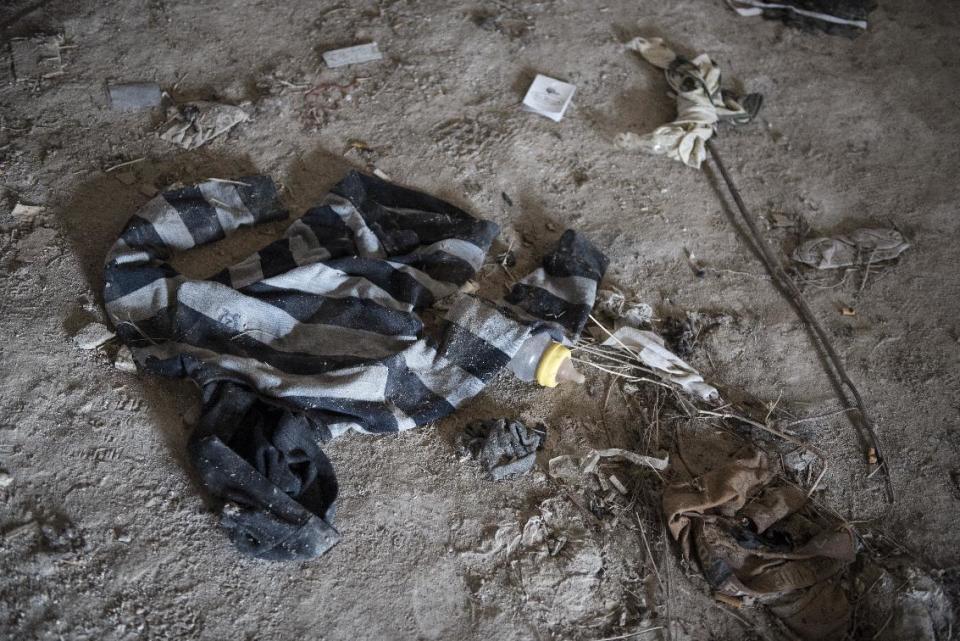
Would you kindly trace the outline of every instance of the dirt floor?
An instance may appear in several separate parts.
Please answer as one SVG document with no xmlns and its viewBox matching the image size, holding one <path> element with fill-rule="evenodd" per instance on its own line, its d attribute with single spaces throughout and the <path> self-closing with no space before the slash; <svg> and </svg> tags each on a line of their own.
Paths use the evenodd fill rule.
<svg viewBox="0 0 960 641">
<path fill-rule="evenodd" d="M 7 0 L 0 9 L 0 580 L 0 637 L 12 639 L 544 639 L 639 638 L 708 639 L 769 638 L 780 634 L 757 609 L 734 610 L 715 604 L 704 581 L 664 540 L 654 476 L 647 470 L 614 466 L 619 476 L 643 488 L 620 519 L 585 512 L 546 471 L 549 458 L 612 445 L 643 451 L 645 425 L 606 375 L 591 371 L 583 388 L 542 389 L 502 374 L 482 396 L 435 426 L 386 438 L 349 435 L 326 446 L 342 483 L 336 524 L 344 540 L 325 557 L 306 563 L 274 564 L 243 558 L 226 540 L 188 468 L 184 449 L 199 398 L 194 386 L 116 370 L 114 348 L 78 350 L 72 337 L 101 314 L 102 261 L 127 218 L 156 191 L 174 183 L 263 172 L 278 180 L 294 213 L 309 207 L 351 167 L 386 172 L 393 180 L 440 196 L 503 226 L 495 254 L 514 244 L 517 274 L 527 273 L 567 226 L 588 234 L 611 258 L 607 283 L 653 305 L 660 318 L 698 312 L 718 315 L 720 325 L 704 333 L 689 360 L 713 382 L 742 390 L 802 418 L 834 413 L 793 428 L 828 454 L 829 469 L 816 498 L 859 527 L 879 533 L 956 594 L 960 510 L 960 259 L 956 188 L 960 180 L 960 4 L 949 1 L 883 2 L 858 40 L 806 33 L 734 14 L 719 0 L 496 1 L 372 0 L 364 2 L 132 0 L 125 2 Z M 874 475 L 797 318 L 734 227 L 712 173 L 613 147 L 617 132 L 648 130 L 674 116 L 661 74 L 622 46 L 635 35 L 662 35 L 682 51 L 711 53 L 731 86 L 765 94 L 759 121 L 721 134 L 720 147 L 749 204 L 769 222 L 764 233 L 785 252 L 795 247 L 797 223 L 828 235 L 866 225 L 896 225 L 913 245 L 896 263 L 867 273 L 804 272 L 805 288 L 875 416 L 896 493 L 894 505 L 884 502 L 882 473 Z M 213 99 L 245 106 L 252 119 L 199 150 L 185 151 L 158 138 L 160 111 L 123 114 L 107 108 L 105 82 L 156 80 L 178 100 Z M 533 474 L 496 484 L 455 453 L 454 436 L 468 420 L 498 416 L 546 424 L 549 436 Z M 39 81 L 14 81 L 6 40 L 38 34 L 63 34 L 62 73 Z M 538 71 L 578 86 L 572 106 L 560 124 L 520 110 L 519 102 Z M 204 275 L 274 238 L 285 223 L 248 232 L 183 264 L 191 274 Z M 320 51 L 377 40 L 385 60 L 332 70 L 323 66 Z M 853 637 L 900 639 L 903 614 L 882 609 L 853 623 Z M 481 281 L 481 294 L 498 297 L 509 277 L 492 264 Z M 37 214 L 12 213 L 17 202 L 43 207 Z M 704 266 L 702 277 L 690 269 L 688 251 Z"/>
</svg>

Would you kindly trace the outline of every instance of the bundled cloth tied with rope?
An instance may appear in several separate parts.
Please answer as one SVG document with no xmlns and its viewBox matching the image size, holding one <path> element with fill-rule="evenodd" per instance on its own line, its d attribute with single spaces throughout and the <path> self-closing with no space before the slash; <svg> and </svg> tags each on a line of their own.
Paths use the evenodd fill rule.
<svg viewBox="0 0 960 641">
<path fill-rule="evenodd" d="M 714 135 L 717 124 L 722 121 L 737 124 L 743 124 L 753 119 L 761 107 L 762 101 L 760 94 L 752 93 L 740 98 L 721 88 L 721 74 L 719 69 L 707 54 L 702 54 L 690 60 L 678 55 L 659 38 L 636 37 L 626 46 L 639 53 L 646 60 L 664 71 L 667 82 L 677 98 L 677 117 L 671 123 L 659 127 L 647 134 L 623 133 L 618 135 L 615 142 L 621 148 L 666 156 L 698 169 L 706 157 L 706 141 Z"/>
<path fill-rule="evenodd" d="M 189 443 L 190 457 L 205 487 L 221 510 L 222 522 L 235 545 L 249 555 L 272 560 L 305 559 L 321 555 L 340 539 L 332 524 L 338 482 L 321 444 L 349 430 L 381 435 L 420 426 L 447 415 L 483 390 L 533 332 L 547 331 L 557 340 L 580 335 L 607 265 L 607 258 L 574 230 L 567 231 L 544 263 L 497 304 L 458 291 L 481 267 L 499 227 L 436 198 L 352 171 L 316 206 L 290 226 L 284 237 L 208 279 L 188 279 L 168 263 L 172 254 L 223 239 L 238 228 L 285 218 L 273 181 L 258 175 L 235 181 L 211 181 L 158 195 L 132 217 L 106 259 L 104 296 L 109 316 L 140 367 L 151 374 L 193 379 L 202 390 L 202 415 Z M 442 298 L 451 301 L 442 322 L 426 327 L 418 314 Z"/>
</svg>

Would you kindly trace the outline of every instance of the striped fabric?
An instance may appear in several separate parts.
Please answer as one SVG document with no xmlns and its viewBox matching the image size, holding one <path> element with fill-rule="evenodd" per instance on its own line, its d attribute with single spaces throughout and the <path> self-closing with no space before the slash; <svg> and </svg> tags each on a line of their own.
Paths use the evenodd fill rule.
<svg viewBox="0 0 960 641">
<path fill-rule="evenodd" d="M 338 483 L 320 444 L 349 430 L 383 434 L 412 428 L 444 417 L 478 393 L 507 363 L 533 331 L 580 332 L 607 264 L 606 258 L 576 232 L 566 231 L 555 251 L 499 305 L 458 292 L 482 265 L 498 228 L 441 200 L 352 171 L 322 201 L 290 226 L 284 237 L 206 280 L 186 279 L 167 262 L 174 253 L 223 239 L 236 229 L 286 217 L 271 179 L 257 175 L 234 182 L 212 181 L 158 195 L 133 216 L 107 257 L 104 302 L 119 335 L 143 370 L 163 376 L 192 378 L 203 390 L 203 416 L 189 443 L 190 455 L 205 487 L 222 507 L 222 521 L 236 546 L 254 556 L 275 560 L 315 558 L 340 538 L 331 524 Z M 418 313 L 447 296 L 455 300 L 437 327 L 425 327 Z"/>
</svg>

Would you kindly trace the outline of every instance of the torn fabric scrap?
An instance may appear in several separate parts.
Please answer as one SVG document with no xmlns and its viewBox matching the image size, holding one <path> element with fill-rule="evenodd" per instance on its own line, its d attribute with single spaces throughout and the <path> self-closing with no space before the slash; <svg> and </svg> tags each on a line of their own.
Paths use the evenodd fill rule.
<svg viewBox="0 0 960 641">
<path fill-rule="evenodd" d="M 470 423 L 458 437 L 458 448 L 464 455 L 468 455 L 479 461 L 493 480 L 502 480 L 521 475 L 530 471 L 535 464 L 536 452 L 542 446 L 545 436 L 544 430 L 529 429 L 518 421 L 502 418 L 491 420 L 480 420 Z"/>
<path fill-rule="evenodd" d="M 797 261 L 819 269 L 830 269 L 883 262 L 895 259 L 911 246 L 898 230 L 887 228 L 861 228 L 847 234 L 831 238 L 824 237 L 812 239 L 804 242 L 794 251 L 793 258 Z"/>
<path fill-rule="evenodd" d="M 720 398 L 719 392 L 712 386 L 706 383 L 700 373 L 666 348 L 662 338 L 653 332 L 624 326 L 614 332 L 602 345 L 625 348 L 633 352 L 642 362 L 659 376 L 679 386 L 685 391 L 707 401 L 714 401 Z"/>
<path fill-rule="evenodd" d="M 198 148 L 213 139 L 226 133 L 239 124 L 248 120 L 250 116 L 241 108 L 236 106 L 209 102 L 193 102 L 170 108 L 168 119 L 174 122 L 159 135 L 161 139 L 176 144 L 186 150 Z"/>
<path fill-rule="evenodd" d="M 565 281 L 601 279 L 607 259 L 575 231 L 566 231 L 536 281 L 511 294 L 511 303 L 497 304 L 458 292 L 483 263 L 498 228 L 439 199 L 352 171 L 316 206 L 290 225 L 284 237 L 206 280 L 185 278 L 168 263 L 173 254 L 217 241 L 242 228 L 287 217 L 269 178 L 255 175 L 231 182 L 211 181 L 157 195 L 132 217 L 106 259 L 104 300 L 117 333 L 143 371 L 164 376 L 192 378 L 202 390 L 203 411 L 187 448 L 204 486 L 221 508 L 223 525 L 238 549 L 260 558 L 280 560 L 313 558 L 330 548 L 340 538 L 332 523 L 338 481 L 320 445 L 344 432 L 391 433 L 423 425 L 447 415 L 478 393 L 509 361 L 539 323 L 549 323 L 537 302 L 550 291 L 566 291 L 564 327 L 583 327 L 597 286 L 565 290 Z M 438 327 L 426 327 L 419 314 L 445 296 L 453 300 Z M 553 277 L 555 265 L 564 266 L 564 278 Z"/>
<path fill-rule="evenodd" d="M 759 94 L 748 94 L 741 99 L 721 89 L 721 72 L 707 54 L 701 54 L 691 61 L 679 56 L 659 38 L 638 38 L 628 42 L 627 47 L 640 53 L 642 57 L 655 66 L 664 70 L 665 77 L 677 100 L 677 116 L 674 121 L 646 134 L 622 133 L 617 136 L 615 143 L 623 149 L 640 150 L 657 155 L 664 155 L 698 169 L 706 156 L 705 142 L 714 134 L 717 124 L 722 121 L 737 124 L 748 122 L 758 113 L 762 99 Z"/>
<path fill-rule="evenodd" d="M 850 527 L 838 522 L 822 523 L 802 511 L 808 500 L 804 491 L 792 486 L 774 486 L 774 475 L 765 453 L 747 448 L 695 479 L 669 485 L 663 493 L 663 509 L 671 535 L 679 542 L 684 558 L 699 566 L 710 586 L 719 593 L 734 597 L 751 597 L 766 603 L 793 633 L 805 640 L 823 640 L 841 638 L 849 620 L 850 603 L 839 583 L 840 574 L 856 559 L 856 543 Z"/>
</svg>

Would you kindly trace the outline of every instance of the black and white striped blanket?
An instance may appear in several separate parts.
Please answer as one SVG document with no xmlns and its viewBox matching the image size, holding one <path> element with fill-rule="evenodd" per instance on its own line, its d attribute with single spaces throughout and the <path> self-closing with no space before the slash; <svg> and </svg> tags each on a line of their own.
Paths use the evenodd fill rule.
<svg viewBox="0 0 960 641">
<path fill-rule="evenodd" d="M 331 524 L 338 483 L 320 444 L 351 429 L 369 433 L 390 433 L 423 425 L 447 415 L 478 393 L 508 362 L 531 332 L 548 330 L 557 338 L 582 331 L 608 260 L 574 230 L 565 232 L 555 250 L 498 305 L 459 291 L 480 269 L 499 228 L 439 199 L 352 171 L 314 208 L 292 224 L 282 238 L 207 280 L 186 279 L 167 262 L 174 253 L 221 240 L 238 228 L 287 217 L 271 179 L 258 175 L 232 182 L 212 181 L 158 195 L 132 217 L 105 262 L 105 304 L 118 333 L 144 371 L 171 377 L 190 377 L 202 388 L 203 412 L 189 445 L 191 458 L 207 490 L 223 505 L 222 520 L 236 546 L 251 555 L 270 559 L 305 559 L 324 553 L 340 538 Z M 438 327 L 425 327 L 418 313 L 442 298 L 452 302 Z"/>
</svg>

